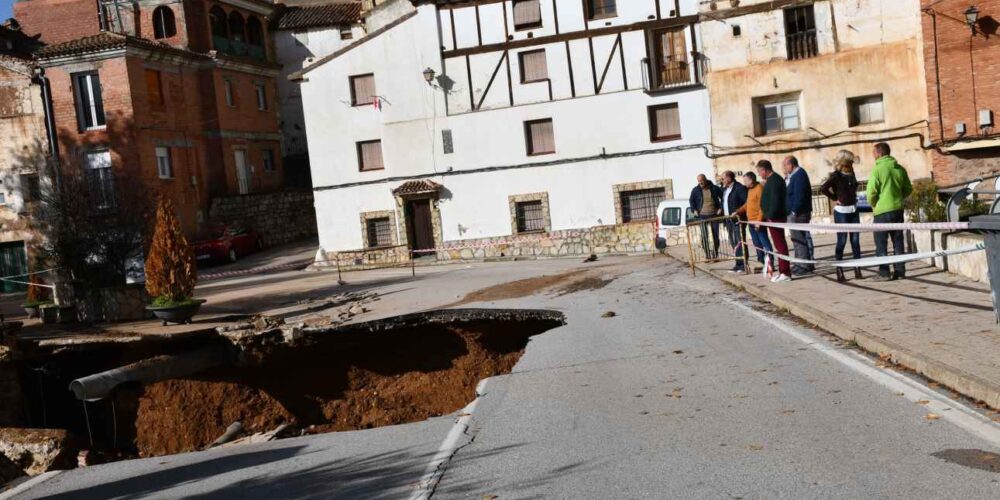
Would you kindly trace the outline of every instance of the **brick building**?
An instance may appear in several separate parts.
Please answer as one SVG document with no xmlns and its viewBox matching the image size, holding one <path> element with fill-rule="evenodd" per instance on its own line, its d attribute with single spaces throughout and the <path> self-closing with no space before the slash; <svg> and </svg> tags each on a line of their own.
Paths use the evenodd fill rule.
<svg viewBox="0 0 1000 500">
<path fill-rule="evenodd" d="M 931 142 L 936 146 L 933 156 L 934 176 L 939 185 L 953 184 L 991 173 L 1000 173 L 1000 133 L 996 130 L 994 113 L 1000 109 L 1000 65 L 996 65 L 995 58 L 1000 48 L 1000 39 L 997 35 L 1000 28 L 1000 0 L 988 0 L 975 3 L 975 11 L 970 11 L 970 2 L 963 0 L 923 0 L 923 32 Z M 975 20 L 971 25 L 967 13 Z"/>
<path fill-rule="evenodd" d="M 62 174 L 84 176 L 94 196 L 114 203 L 117 188 L 135 181 L 147 189 L 173 198 L 184 231 L 193 236 L 204 227 L 213 197 L 272 191 L 283 187 L 275 81 L 280 67 L 274 61 L 268 23 L 274 5 L 260 0 L 142 0 L 127 3 L 91 0 L 24 0 L 15 4 L 15 13 L 26 33 L 37 34 L 49 45 L 35 52 L 35 59 L 50 79 Z"/>
</svg>

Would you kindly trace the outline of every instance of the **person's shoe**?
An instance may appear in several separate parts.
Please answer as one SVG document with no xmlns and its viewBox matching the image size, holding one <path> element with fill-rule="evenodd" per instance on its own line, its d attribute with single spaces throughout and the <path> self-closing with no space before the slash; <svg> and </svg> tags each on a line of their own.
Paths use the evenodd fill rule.
<svg viewBox="0 0 1000 500">
<path fill-rule="evenodd" d="M 906 278 L 905 273 L 893 272 L 891 276 L 892 281 L 893 280 L 902 280 Z"/>
<path fill-rule="evenodd" d="M 855 279 L 861 280 L 863 277 L 861 268 L 854 268 Z"/>
<path fill-rule="evenodd" d="M 837 266 L 836 271 L 836 276 L 837 282 L 841 283 L 846 282 L 846 278 L 844 274 L 843 268 Z"/>
<path fill-rule="evenodd" d="M 788 282 L 792 281 L 792 278 L 785 274 L 778 274 L 772 281 L 772 283 L 777 283 Z"/>
<path fill-rule="evenodd" d="M 892 277 L 890 276 L 883 275 L 879 274 L 871 278 L 872 283 L 873 282 L 887 282 L 892 281 Z"/>
</svg>

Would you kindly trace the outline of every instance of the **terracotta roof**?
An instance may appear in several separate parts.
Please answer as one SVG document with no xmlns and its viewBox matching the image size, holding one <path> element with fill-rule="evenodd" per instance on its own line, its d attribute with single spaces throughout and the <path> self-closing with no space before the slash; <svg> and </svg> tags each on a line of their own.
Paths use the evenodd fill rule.
<svg viewBox="0 0 1000 500">
<path fill-rule="evenodd" d="M 441 185 L 429 180 L 420 180 L 418 181 L 409 181 L 402 184 L 392 191 L 396 195 L 407 195 L 433 193 L 438 192 L 442 187 Z"/>
<path fill-rule="evenodd" d="M 57 44 L 45 46 L 34 53 L 36 58 L 41 59 L 103 51 L 124 48 L 129 46 L 145 48 L 153 50 L 165 50 L 203 58 L 209 56 L 202 54 L 141 38 L 109 32 L 103 32 L 96 35 L 83 37 Z"/>
<path fill-rule="evenodd" d="M 277 29 L 282 30 L 311 28 L 316 27 L 339 26 L 355 24 L 360 18 L 361 4 L 356 2 L 348 3 L 335 3 L 323 5 L 292 6 L 283 12 L 277 22 Z"/>
</svg>

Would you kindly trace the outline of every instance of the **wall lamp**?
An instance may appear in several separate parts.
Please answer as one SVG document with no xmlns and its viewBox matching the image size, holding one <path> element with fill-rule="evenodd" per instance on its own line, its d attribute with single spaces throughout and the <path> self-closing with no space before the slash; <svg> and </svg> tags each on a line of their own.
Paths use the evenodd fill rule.
<svg viewBox="0 0 1000 500">
<path fill-rule="evenodd" d="M 422 72 L 424 80 L 431 86 L 436 74 L 435 70 L 434 70 L 429 67 Z"/>
<path fill-rule="evenodd" d="M 968 8 L 964 13 L 966 23 L 971 29 L 974 35 L 976 31 L 976 26 L 979 16 L 980 12 L 977 7 L 973 5 Z"/>
</svg>

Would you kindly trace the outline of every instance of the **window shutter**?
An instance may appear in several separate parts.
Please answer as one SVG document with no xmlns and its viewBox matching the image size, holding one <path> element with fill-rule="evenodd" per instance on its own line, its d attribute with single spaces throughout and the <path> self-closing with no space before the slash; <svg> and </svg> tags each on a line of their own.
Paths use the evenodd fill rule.
<svg viewBox="0 0 1000 500">
<path fill-rule="evenodd" d="M 546 54 L 545 49 L 527 52 L 521 52 L 520 57 L 522 79 L 522 83 L 540 81 L 548 79 Z"/>
<path fill-rule="evenodd" d="M 351 78 L 353 97 L 353 104 L 358 105 L 373 104 L 376 93 L 374 75 L 362 75 Z"/>
<path fill-rule="evenodd" d="M 513 13 L 515 29 L 521 29 L 540 26 L 542 22 L 539 0 L 520 0 L 513 3 Z"/>
<path fill-rule="evenodd" d="M 679 107 L 675 104 L 662 106 L 653 109 L 654 140 L 659 139 L 675 138 L 681 136 L 679 113 Z"/>
<path fill-rule="evenodd" d="M 538 154 L 555 153 L 552 119 L 548 120 L 541 120 L 528 123 L 529 151 L 530 154 Z"/>
<path fill-rule="evenodd" d="M 381 140 L 359 143 L 359 151 L 361 159 L 361 170 L 376 170 L 384 168 L 381 146 Z"/>
</svg>

